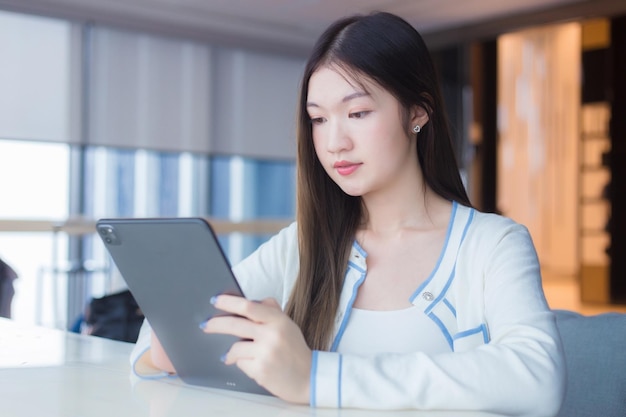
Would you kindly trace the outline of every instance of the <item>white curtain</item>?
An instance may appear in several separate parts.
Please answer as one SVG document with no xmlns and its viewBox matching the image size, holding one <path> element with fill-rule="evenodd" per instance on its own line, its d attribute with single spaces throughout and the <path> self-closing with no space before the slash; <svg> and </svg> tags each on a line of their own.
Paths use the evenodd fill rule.
<svg viewBox="0 0 626 417">
<path fill-rule="evenodd" d="M 305 60 L 261 54 L 235 49 L 218 49 L 215 55 L 215 87 L 213 143 L 212 149 L 215 153 L 264 158 L 295 158 L 295 123 L 298 88 Z"/>
<path fill-rule="evenodd" d="M 96 26 L 84 31 L 84 26 L 66 21 L 0 11 L 0 138 L 30 140 L 194 153 L 236 155 L 254 158 L 295 159 L 295 119 L 298 88 L 304 63 L 303 59 L 248 50 L 214 46 L 191 40 Z"/>
<path fill-rule="evenodd" d="M 92 30 L 90 44 L 88 105 L 89 113 L 87 142 L 92 145 L 139 148 L 168 151 L 210 152 L 209 126 L 210 122 L 210 108 L 211 48 L 205 45 L 184 40 L 161 38 L 149 35 L 97 27 Z"/>
<path fill-rule="evenodd" d="M 80 95 L 80 36 L 79 27 L 64 21 L 0 11 L 0 139 L 11 139 L 76 143 L 80 142 L 80 110 L 77 106 Z"/>
</svg>

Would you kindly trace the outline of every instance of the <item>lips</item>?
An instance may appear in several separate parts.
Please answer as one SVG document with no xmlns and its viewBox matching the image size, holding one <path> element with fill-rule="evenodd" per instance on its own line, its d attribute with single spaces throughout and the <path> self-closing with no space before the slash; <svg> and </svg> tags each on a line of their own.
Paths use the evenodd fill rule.
<svg viewBox="0 0 626 417">
<path fill-rule="evenodd" d="M 346 161 L 337 161 L 333 166 L 333 167 L 340 175 L 345 176 L 346 176 L 351 174 L 358 169 L 361 165 L 360 163 L 354 163 Z"/>
</svg>

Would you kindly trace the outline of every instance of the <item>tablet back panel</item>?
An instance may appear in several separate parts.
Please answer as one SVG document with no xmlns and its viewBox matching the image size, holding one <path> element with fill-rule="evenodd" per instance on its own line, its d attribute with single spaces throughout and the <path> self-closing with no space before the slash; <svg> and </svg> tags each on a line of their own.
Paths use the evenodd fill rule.
<svg viewBox="0 0 626 417">
<path fill-rule="evenodd" d="M 237 339 L 233 336 L 206 334 L 198 327 L 200 323 L 219 313 L 209 302 L 212 296 L 225 293 L 241 295 L 241 291 L 233 275 L 229 264 L 210 225 L 201 218 L 159 218 L 155 219 L 102 219 L 97 222 L 98 233 L 136 300 L 170 358 L 180 378 L 188 384 L 262 394 L 269 394 L 235 366 L 225 366 L 220 359 Z"/>
</svg>

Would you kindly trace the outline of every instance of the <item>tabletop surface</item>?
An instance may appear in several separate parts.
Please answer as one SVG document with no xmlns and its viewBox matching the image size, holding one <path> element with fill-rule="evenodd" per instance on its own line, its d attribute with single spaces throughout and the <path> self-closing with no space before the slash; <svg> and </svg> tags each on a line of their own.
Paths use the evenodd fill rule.
<svg viewBox="0 0 626 417">
<path fill-rule="evenodd" d="M 110 417 L 225 416 L 252 416 L 256 417 L 275 416 L 344 417 L 411 416 L 433 416 L 486 417 L 495 415 L 483 413 L 403 410 L 391 412 L 350 409 L 317 409 L 289 404 L 275 397 L 234 392 L 186 385 L 174 377 L 156 380 L 141 380 L 131 376 L 129 358 L 132 344 L 45 328 L 24 326 L 8 319 L 0 319 L 0 417 L 44 416 L 49 417 Z"/>
</svg>

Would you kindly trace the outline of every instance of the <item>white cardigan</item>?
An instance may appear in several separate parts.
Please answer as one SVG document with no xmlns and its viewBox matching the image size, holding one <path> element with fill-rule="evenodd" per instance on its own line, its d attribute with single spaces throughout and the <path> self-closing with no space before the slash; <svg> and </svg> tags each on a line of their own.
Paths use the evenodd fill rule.
<svg viewBox="0 0 626 417">
<path fill-rule="evenodd" d="M 355 243 L 352 249 L 335 322 L 334 339 L 329 352 L 313 352 L 310 405 L 321 407 L 353 407 L 377 409 L 422 409 L 477 410 L 525 416 L 555 416 L 559 410 L 565 390 L 565 368 L 562 348 L 554 317 L 547 305 L 542 288 L 538 259 L 530 236 L 526 228 L 502 216 L 487 214 L 454 203 L 445 244 L 436 267 L 427 280 L 412 295 L 410 301 L 422 309 L 437 325 L 454 352 L 429 355 L 419 352 L 404 354 L 381 353 L 367 358 L 334 352 L 345 329 L 356 293 L 366 274 L 366 253 Z M 296 279 L 299 266 L 297 227 L 293 222 L 233 269 L 247 299 L 275 298 L 284 308 Z M 131 358 L 133 365 L 149 345 L 149 329 L 146 323 Z"/>
</svg>

